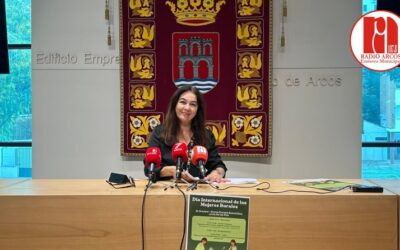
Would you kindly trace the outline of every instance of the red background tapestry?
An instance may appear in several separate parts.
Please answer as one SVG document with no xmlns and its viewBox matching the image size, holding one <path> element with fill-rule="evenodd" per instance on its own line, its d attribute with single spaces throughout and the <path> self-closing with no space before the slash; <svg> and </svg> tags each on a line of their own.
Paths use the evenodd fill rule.
<svg viewBox="0 0 400 250">
<path fill-rule="evenodd" d="M 162 123 L 170 97 L 177 87 L 187 85 L 194 85 L 203 93 L 207 106 L 206 113 L 207 127 L 213 132 L 221 155 L 244 156 L 271 156 L 272 99 L 271 66 L 272 0 L 120 0 L 120 32 L 121 74 L 121 154 L 126 156 L 142 154 L 148 146 L 147 141 L 154 127 Z"/>
</svg>

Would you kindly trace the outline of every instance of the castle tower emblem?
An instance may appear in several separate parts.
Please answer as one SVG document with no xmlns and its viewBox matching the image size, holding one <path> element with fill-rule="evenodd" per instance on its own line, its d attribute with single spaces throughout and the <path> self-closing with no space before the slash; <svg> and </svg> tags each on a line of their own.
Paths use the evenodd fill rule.
<svg viewBox="0 0 400 250">
<path fill-rule="evenodd" d="M 188 85 L 192 85 L 199 89 L 201 93 L 206 93 L 212 89 L 218 84 L 220 72 L 219 71 L 219 34 L 215 32 L 178 32 L 173 34 L 172 38 L 173 38 L 172 72 L 173 81 L 177 87 Z"/>
</svg>

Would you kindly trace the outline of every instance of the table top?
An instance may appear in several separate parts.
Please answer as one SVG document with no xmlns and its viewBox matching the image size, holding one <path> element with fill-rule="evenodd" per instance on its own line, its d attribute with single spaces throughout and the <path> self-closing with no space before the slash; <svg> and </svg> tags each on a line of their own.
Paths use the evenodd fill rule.
<svg viewBox="0 0 400 250">
<path fill-rule="evenodd" d="M 0 196 L 30 196 L 73 195 L 77 196 L 84 195 L 143 195 L 147 181 L 146 179 L 135 180 L 136 187 L 132 187 L 119 189 L 115 189 L 104 180 L 98 179 L 0 179 Z M 198 184 L 196 189 L 192 190 L 187 190 L 189 184 L 181 183 L 178 184 L 181 190 L 187 194 L 194 193 L 198 194 L 229 195 L 250 195 L 254 196 L 261 195 L 322 195 L 318 193 L 327 193 L 323 195 L 368 195 L 383 196 L 394 195 L 397 193 L 388 188 L 382 193 L 354 193 L 349 189 L 345 189 L 337 192 L 329 193 L 323 190 L 294 185 L 288 183 L 292 180 L 286 179 L 258 179 L 258 184 L 218 184 L 219 189 L 214 188 L 207 184 Z M 147 195 L 182 195 L 171 181 L 161 181 L 151 185 L 147 191 Z M 335 179 L 343 182 L 363 184 L 376 184 L 367 180 L 357 179 Z M 266 188 L 266 192 L 256 188 Z M 276 193 L 268 193 L 269 192 L 278 192 Z"/>
<path fill-rule="evenodd" d="M 400 180 L 381 180 L 373 179 L 369 181 L 375 184 L 383 187 L 387 190 L 396 194 L 400 194 Z"/>
<path fill-rule="evenodd" d="M 0 189 L 5 188 L 7 188 L 13 186 L 18 185 L 23 182 L 29 181 L 31 179 L 17 178 L 15 179 L 0 179 Z"/>
</svg>

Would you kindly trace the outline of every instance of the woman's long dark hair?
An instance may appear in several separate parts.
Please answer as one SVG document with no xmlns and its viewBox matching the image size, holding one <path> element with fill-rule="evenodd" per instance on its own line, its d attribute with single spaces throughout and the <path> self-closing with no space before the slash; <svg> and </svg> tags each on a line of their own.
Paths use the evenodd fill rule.
<svg viewBox="0 0 400 250">
<path fill-rule="evenodd" d="M 197 88 L 190 86 L 185 86 L 177 89 L 170 99 L 167 112 L 166 117 L 163 123 L 164 129 L 161 134 L 161 138 L 166 144 L 171 146 L 177 142 L 177 135 L 180 129 L 180 124 L 175 109 L 181 95 L 186 92 L 190 92 L 194 93 L 197 99 L 197 112 L 191 123 L 191 129 L 193 133 L 193 143 L 196 145 L 201 145 L 206 146 L 207 140 L 206 134 L 205 119 L 205 103 L 202 95 Z"/>
</svg>

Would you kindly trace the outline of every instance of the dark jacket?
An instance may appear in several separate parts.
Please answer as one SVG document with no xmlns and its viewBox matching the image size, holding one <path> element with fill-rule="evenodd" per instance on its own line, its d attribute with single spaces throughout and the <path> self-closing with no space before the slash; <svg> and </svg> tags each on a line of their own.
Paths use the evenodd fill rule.
<svg viewBox="0 0 400 250">
<path fill-rule="evenodd" d="M 149 147 L 159 147 L 161 152 L 162 157 L 160 167 L 156 171 L 156 179 L 160 179 L 159 173 L 164 166 L 172 166 L 176 164 L 173 160 L 171 152 L 173 144 L 170 146 L 163 142 L 160 137 L 164 126 L 160 125 L 154 129 L 148 142 Z M 207 136 L 208 142 L 206 146 L 208 153 L 208 159 L 205 166 L 206 170 L 206 175 L 207 175 L 218 167 L 223 167 L 226 173 L 227 169 L 220 156 L 218 153 L 218 149 L 215 143 L 215 139 L 211 131 L 207 129 Z M 192 176 L 197 177 L 200 175 L 199 169 L 191 164 L 186 164 L 186 167 Z M 147 175 L 148 169 L 145 166 L 144 170 L 146 177 Z"/>
</svg>

